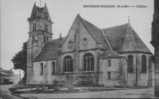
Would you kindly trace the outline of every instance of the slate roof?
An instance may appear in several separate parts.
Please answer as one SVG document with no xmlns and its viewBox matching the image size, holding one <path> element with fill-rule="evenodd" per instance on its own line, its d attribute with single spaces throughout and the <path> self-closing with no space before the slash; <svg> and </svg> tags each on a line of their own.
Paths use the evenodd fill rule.
<svg viewBox="0 0 159 99">
<path fill-rule="evenodd" d="M 46 5 L 46 3 L 44 7 L 38 7 L 35 2 L 34 4 L 31 15 L 29 19 L 29 20 L 40 19 L 45 19 L 51 22 L 52 22 L 49 14 L 48 9 Z"/>
<path fill-rule="evenodd" d="M 76 34 L 78 31 L 79 28 L 80 30 L 79 23 L 81 23 L 81 24 L 92 37 L 98 44 L 102 44 L 102 47 L 105 49 L 111 49 L 110 45 L 109 47 L 109 42 L 106 40 L 104 39 L 106 39 L 103 35 L 103 31 L 99 28 L 91 23 L 84 19 L 78 14 L 77 15 L 70 29 L 74 29 L 72 30 L 77 31 Z M 70 32 L 69 32 L 64 41 L 65 43 L 65 41 L 68 37 Z M 74 25 L 79 25 L 77 26 L 72 26 Z"/>
<path fill-rule="evenodd" d="M 108 43 L 107 38 L 104 38 L 103 33 L 103 31 L 96 26 L 86 20 L 83 19 L 83 24 L 88 31 L 97 42 L 97 43 L 104 44 L 102 45 L 106 47 L 104 48 L 111 49 L 111 46 L 109 46 L 109 41 Z"/>
<path fill-rule="evenodd" d="M 89 32 L 98 43 L 103 43 L 104 41 L 104 37 L 103 37 L 101 29 L 100 29 L 96 26 L 86 20 L 82 19 L 84 20 L 82 22 L 87 31 Z"/>
<path fill-rule="evenodd" d="M 107 37 L 107 38 L 109 41 L 112 47 L 115 51 L 122 52 L 132 52 L 136 51 L 143 52 L 151 53 L 150 51 L 144 43 L 139 36 L 134 30 L 129 23 L 125 24 L 119 26 L 111 27 L 112 28 L 103 29 L 105 37 Z"/>
<path fill-rule="evenodd" d="M 55 39 L 51 41 L 50 41 L 47 43 L 46 43 L 41 52 L 34 60 L 35 61 L 44 61 L 49 60 L 56 59 L 58 55 L 60 52 L 60 47 L 63 40 L 64 39 Z"/>
<path fill-rule="evenodd" d="M 90 34 L 96 42 L 101 44 L 105 47 L 103 48 L 110 49 L 110 47 L 108 43 L 110 43 L 106 41 L 103 35 L 103 31 L 99 28 L 91 23 L 84 19 L 79 15 L 78 14 L 76 18 L 78 19 L 78 17 L 80 21 L 84 27 L 88 32 L 89 34 L 90 32 Z"/>
<path fill-rule="evenodd" d="M 108 55 L 108 56 L 105 57 L 111 57 L 113 56 L 120 57 L 117 52 L 132 52 L 137 51 L 142 52 L 151 53 L 150 51 L 141 39 L 133 29 L 130 25 L 129 23 L 118 26 L 113 27 L 105 29 L 100 29 L 94 25 L 87 21 L 83 19 L 78 15 L 77 16 L 75 19 L 75 23 L 77 21 L 82 23 L 82 24 L 88 32 L 94 38 L 96 42 L 104 45 L 105 47 L 105 48 L 109 49 L 109 51 L 107 50 L 104 55 Z M 51 60 L 57 58 L 57 57 L 60 52 L 61 45 L 64 43 L 68 36 L 67 34 L 67 37 L 66 37 L 62 39 L 55 39 L 51 41 L 48 42 L 44 47 L 39 55 L 39 56 L 36 57 L 34 61 L 40 61 Z M 108 54 L 111 53 L 110 56 Z"/>
</svg>

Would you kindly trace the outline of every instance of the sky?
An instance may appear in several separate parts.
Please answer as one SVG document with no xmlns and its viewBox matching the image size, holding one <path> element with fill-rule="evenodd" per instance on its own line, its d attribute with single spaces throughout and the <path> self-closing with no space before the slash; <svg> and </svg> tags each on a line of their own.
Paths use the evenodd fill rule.
<svg viewBox="0 0 159 99">
<path fill-rule="evenodd" d="M 53 27 L 53 38 L 58 38 L 60 33 L 62 33 L 62 36 L 66 36 L 77 14 L 80 14 L 81 16 L 82 17 L 95 25 L 100 28 L 106 28 L 127 23 L 129 21 L 131 25 L 152 52 L 153 52 L 153 48 L 150 43 L 151 39 L 151 27 L 153 12 L 153 0 L 46 0 L 42 2 L 46 2 L 53 24 L 52 29 Z M 36 3 L 39 4 L 39 0 L 1 0 L 0 6 L 1 8 L 1 60 L 1 64 L 0 66 L 5 69 L 8 69 L 13 68 L 13 64 L 12 64 L 11 60 L 16 53 L 22 49 L 22 44 L 28 40 L 29 25 L 27 19 L 30 16 L 34 2 L 38 2 Z M 126 5 L 129 7 L 120 7 L 123 6 Z M 94 7 L 92 6 L 90 5 L 94 5 Z"/>
</svg>

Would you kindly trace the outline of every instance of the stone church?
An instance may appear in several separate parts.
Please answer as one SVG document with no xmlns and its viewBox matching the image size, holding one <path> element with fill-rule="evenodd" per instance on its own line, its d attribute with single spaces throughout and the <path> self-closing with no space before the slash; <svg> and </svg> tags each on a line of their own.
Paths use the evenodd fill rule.
<svg viewBox="0 0 159 99">
<path fill-rule="evenodd" d="M 96 85 L 117 87 L 118 86 L 128 86 L 132 87 L 139 86 L 152 86 L 152 63 L 151 58 L 152 54 L 148 48 L 137 34 L 132 27 L 130 23 L 128 23 L 104 29 L 99 28 L 82 17 L 78 13 L 69 30 L 66 37 L 61 37 L 61 36 L 57 39 L 52 38 L 52 25 L 53 23 L 49 14 L 47 6 L 40 7 L 34 4 L 31 15 L 28 19 L 29 25 L 29 33 L 27 44 L 27 84 L 44 85 L 52 85 L 56 83 L 63 85 L 84 86 L 96 86 Z"/>
</svg>

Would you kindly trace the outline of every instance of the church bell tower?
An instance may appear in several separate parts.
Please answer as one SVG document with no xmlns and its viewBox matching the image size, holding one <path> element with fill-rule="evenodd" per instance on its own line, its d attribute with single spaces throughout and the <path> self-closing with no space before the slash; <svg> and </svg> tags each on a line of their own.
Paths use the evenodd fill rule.
<svg viewBox="0 0 159 99">
<path fill-rule="evenodd" d="M 46 43 L 52 39 L 52 22 L 47 8 L 46 3 L 44 6 L 40 6 L 40 4 L 38 7 L 37 3 L 34 3 L 34 5 L 32 9 L 31 15 L 28 19 L 29 25 L 29 38 L 27 42 L 27 74 L 26 72 L 27 76 L 27 84 L 31 84 L 31 81 L 32 77 L 31 79 L 33 72 L 33 61 L 39 54 Z"/>
</svg>

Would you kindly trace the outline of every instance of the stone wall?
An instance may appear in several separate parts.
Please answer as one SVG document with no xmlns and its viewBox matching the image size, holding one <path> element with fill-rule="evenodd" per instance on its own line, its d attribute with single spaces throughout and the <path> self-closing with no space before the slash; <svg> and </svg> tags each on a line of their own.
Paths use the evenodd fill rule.
<svg viewBox="0 0 159 99">
<path fill-rule="evenodd" d="M 126 78 L 127 78 L 125 74 L 126 74 L 126 63 L 125 65 L 126 60 L 123 58 L 108 58 L 104 59 L 101 59 L 100 62 L 100 68 L 101 66 L 100 71 L 99 84 L 101 85 L 114 87 L 117 86 L 122 86 L 126 84 L 124 84 L 126 80 Z M 111 60 L 111 66 L 108 66 L 108 60 Z M 110 75 L 110 79 L 108 76 L 108 72 L 112 73 Z"/>
<path fill-rule="evenodd" d="M 148 86 L 151 81 L 150 79 L 152 78 L 152 72 L 150 72 L 150 68 L 152 68 L 150 61 L 151 56 L 152 56 L 151 54 L 141 53 L 124 53 L 126 54 L 121 54 L 124 56 L 128 58 L 129 55 L 132 55 L 133 57 L 133 61 L 134 59 L 133 64 L 133 71 L 134 72 L 130 73 L 127 74 L 128 78 L 128 86 L 134 87 L 135 86 Z M 142 55 L 145 55 L 146 57 L 146 71 L 147 69 L 146 73 L 142 73 L 141 71 L 142 67 L 142 58 L 141 60 Z"/>
</svg>

